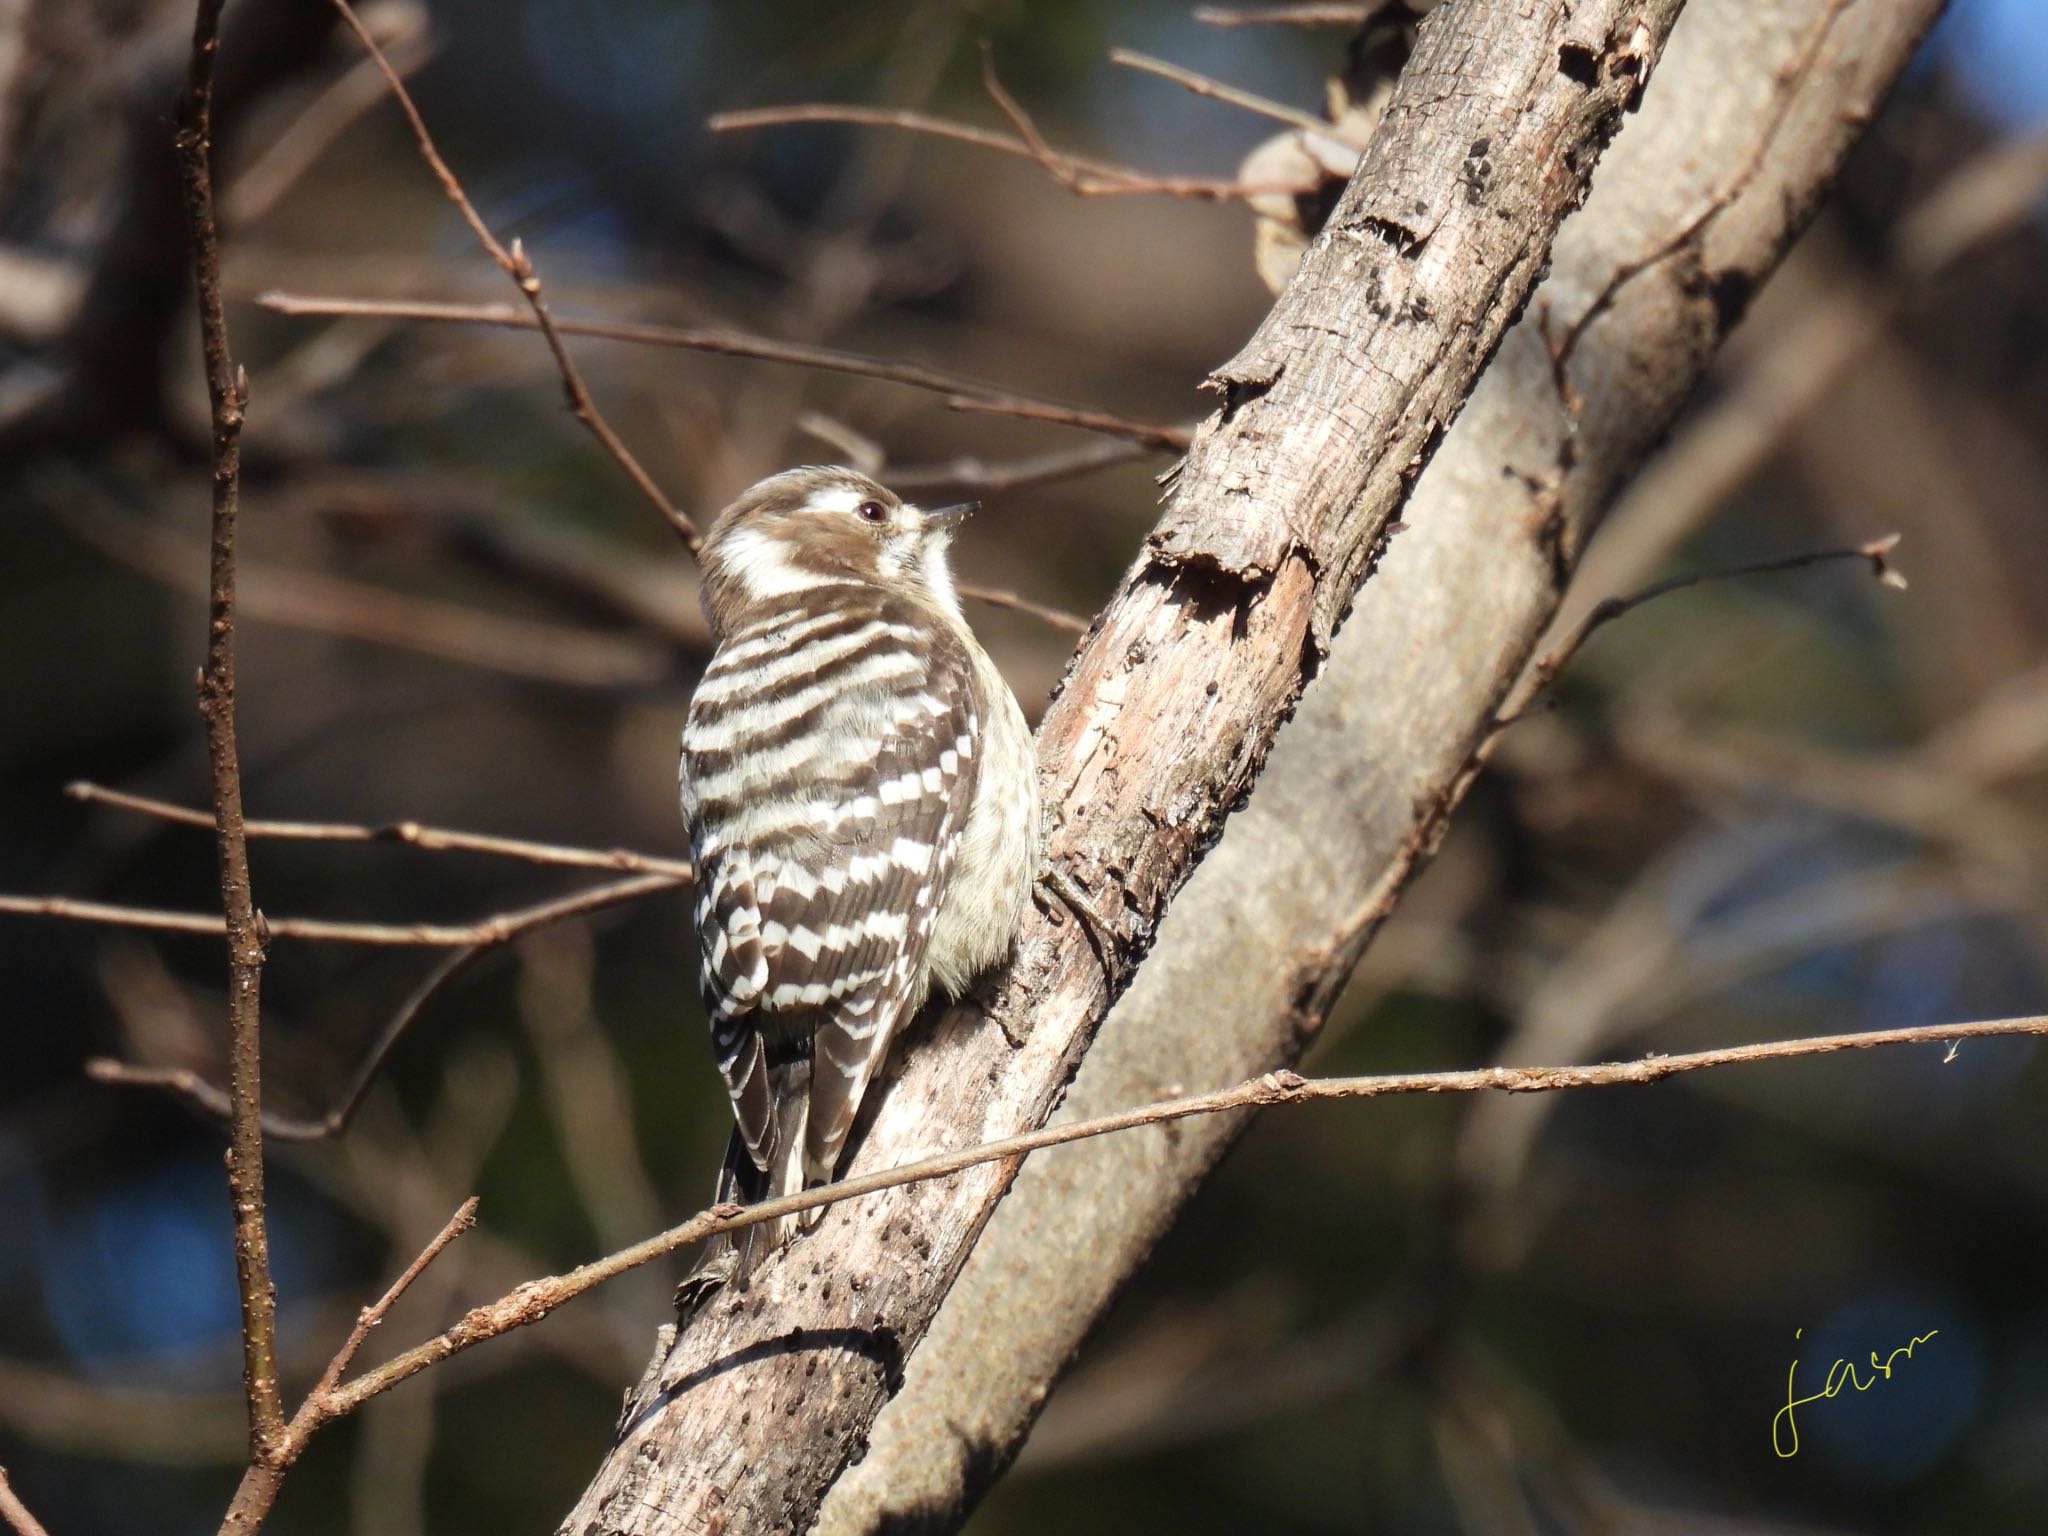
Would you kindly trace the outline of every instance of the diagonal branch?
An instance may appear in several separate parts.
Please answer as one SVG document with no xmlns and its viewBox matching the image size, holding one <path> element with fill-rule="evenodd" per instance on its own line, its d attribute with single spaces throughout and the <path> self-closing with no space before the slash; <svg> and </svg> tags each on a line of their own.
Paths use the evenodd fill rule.
<svg viewBox="0 0 2048 1536">
<path fill-rule="evenodd" d="M 994 83 L 993 71 L 984 71 L 993 98 L 1019 131 L 1009 135 L 913 110 L 830 103 L 804 103 L 720 112 L 706 120 L 712 132 L 735 132 L 800 124 L 825 123 L 891 128 L 964 143 L 1034 161 L 1061 186 L 1079 196 L 1128 196 L 1159 195 L 1202 201 L 1234 200 L 1270 192 L 1302 192 L 1310 189 L 1293 185 L 1252 185 L 1232 180 L 1151 175 L 1136 169 L 1054 149 L 1039 134 L 1026 113 Z"/>
<path fill-rule="evenodd" d="M 1660 242 L 1636 258 L 1619 264 L 1552 347 L 1553 366 L 1563 384 L 1565 367 L 1592 325 L 1608 312 L 1621 290 L 1646 272 L 1697 244 L 1708 227 L 1721 216 L 1754 181 L 1790 115 L 1796 96 L 1783 91 L 1772 99 L 1769 117 L 1757 139 L 1752 157 L 1701 203 L 1696 211 Z M 1791 79 L 1807 76 L 1850 0 L 1831 0 L 1813 19 L 1787 71 Z"/>
<path fill-rule="evenodd" d="M 1214 79 L 1182 66 L 1128 48 L 1113 48 L 1108 55 L 1112 63 L 1177 83 L 1195 95 L 1222 102 L 1324 137 L 1344 142 L 1343 134 L 1331 120 Z"/>
<path fill-rule="evenodd" d="M 1908 581 L 1890 562 L 1889 556 L 1901 539 L 1896 533 L 1857 546 L 1814 551 L 1673 576 L 1633 593 L 1601 599 L 1558 646 L 1535 659 L 1517 691 L 1517 697 L 1495 720 L 1496 729 L 1504 728 L 1544 709 L 1543 696 L 1597 630 L 1646 603 L 1669 594 L 1711 582 L 1784 572 L 1832 562 L 1859 561 L 1868 564 L 1876 581 L 1889 588 L 1903 590 Z"/>
<path fill-rule="evenodd" d="M 536 1278 L 469 1312 L 445 1331 L 340 1385 L 334 1366 L 294 1420 L 289 1455 L 298 1455 L 310 1433 L 392 1387 L 468 1349 L 535 1322 L 611 1279 L 716 1234 L 945 1178 L 985 1165 L 1018 1162 L 1034 1152 L 1146 1127 L 1267 1107 L 1424 1094 L 1536 1093 L 1655 1084 L 1685 1073 L 1883 1048 L 1932 1044 L 1945 1049 L 1938 1065 L 1953 1061 L 1960 1041 L 2048 1035 L 2048 1015 L 1936 1024 L 1766 1042 L 1579 1066 L 1515 1066 L 1311 1079 L 1283 1069 L 1210 1093 L 1174 1097 L 1079 1121 L 1064 1122 L 743 1206 L 731 1203 L 710 1207 L 662 1233 L 561 1274 Z M 412 1268 L 411 1276 L 454 1236 L 467 1206 Z"/>
<path fill-rule="evenodd" d="M 15 1494 L 7 1477 L 4 1467 L 0 1467 L 0 1518 L 16 1536 L 49 1536 L 47 1531 Z"/>
<path fill-rule="evenodd" d="M 309 1396 L 316 1399 L 324 1397 L 336 1388 L 371 1331 L 379 1326 L 399 1299 L 451 1243 L 474 1226 L 479 1199 L 471 1195 L 375 1303 L 363 1308 L 346 1340 L 330 1361 Z"/>
<path fill-rule="evenodd" d="M 506 248 L 490 230 L 440 153 L 401 76 L 346 0 L 329 0 L 377 67 L 411 128 L 422 158 L 490 258 L 518 287 L 555 360 L 571 412 L 616 461 L 635 486 L 695 554 L 701 539 L 690 516 L 672 503 L 598 409 L 552 318 L 537 271 L 517 238 Z"/>
<path fill-rule="evenodd" d="M 441 929 L 440 936 L 455 941 L 453 952 L 442 958 L 392 1015 L 358 1063 L 334 1104 L 318 1118 L 304 1119 L 264 1113 L 260 1121 L 266 1134 L 281 1141 L 306 1142 L 329 1139 L 344 1134 L 387 1059 L 429 1005 L 486 954 L 527 934 L 577 916 L 623 904 L 688 882 L 686 865 L 682 874 L 654 873 L 595 887 L 516 911 L 502 913 L 463 930 Z M 94 1057 L 86 1063 L 86 1073 L 98 1082 L 166 1090 L 185 1099 L 204 1114 L 225 1119 L 231 1106 L 222 1091 L 188 1068 L 143 1066 Z M 307 935 L 299 923 L 299 935 L 365 941 L 368 925 L 325 925 L 329 932 Z M 429 929 L 375 929 L 389 935 L 383 942 L 420 942 Z"/>
<path fill-rule="evenodd" d="M 558 333 L 733 356 L 873 379 L 945 395 L 953 407 L 1052 420 L 1148 447 L 1173 451 L 1185 448 L 1191 434 L 1186 428 L 1136 421 L 1113 412 L 1048 398 L 930 365 L 801 342 L 791 342 L 720 328 L 697 328 L 559 317 L 552 322 Z M 393 319 L 527 329 L 539 329 L 537 319 L 508 304 L 311 296 L 273 291 L 258 296 L 260 306 L 285 315 Z"/>
</svg>

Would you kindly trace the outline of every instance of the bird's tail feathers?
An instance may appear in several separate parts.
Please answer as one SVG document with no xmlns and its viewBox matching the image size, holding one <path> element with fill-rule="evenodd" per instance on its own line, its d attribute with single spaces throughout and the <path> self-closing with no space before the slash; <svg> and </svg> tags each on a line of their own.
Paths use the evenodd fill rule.
<svg viewBox="0 0 2048 1536">
<path fill-rule="evenodd" d="M 739 1132 L 732 1135 L 716 1184 L 714 1203 L 749 1205 L 805 1189 L 804 1159 L 809 1097 L 802 1084 L 778 1085 L 772 1097 L 776 1122 L 768 1169 L 758 1166 Z M 677 1304 L 687 1309 L 700 1303 L 725 1284 L 743 1291 L 762 1262 L 815 1222 L 817 1212 L 805 1212 L 748 1225 L 707 1239 L 703 1251 L 677 1290 Z"/>
</svg>

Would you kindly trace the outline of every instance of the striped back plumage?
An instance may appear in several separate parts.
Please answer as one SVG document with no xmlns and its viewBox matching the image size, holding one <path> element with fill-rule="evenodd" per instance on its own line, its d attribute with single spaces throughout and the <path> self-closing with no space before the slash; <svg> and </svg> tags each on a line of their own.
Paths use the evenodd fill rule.
<svg viewBox="0 0 2048 1536">
<path fill-rule="evenodd" d="M 973 798 L 986 705 L 965 634 L 941 610 L 909 594 L 850 579 L 815 581 L 779 601 L 760 604 L 724 636 L 693 701 L 683 735 L 682 791 L 699 881 L 695 920 L 701 947 L 700 985 L 738 1126 L 727 1178 L 735 1198 L 758 1198 L 829 1180 L 890 1040 L 923 1001 L 929 983 L 928 946 Z M 755 1227 L 739 1246 L 741 1274 L 788 1233 Z"/>
</svg>

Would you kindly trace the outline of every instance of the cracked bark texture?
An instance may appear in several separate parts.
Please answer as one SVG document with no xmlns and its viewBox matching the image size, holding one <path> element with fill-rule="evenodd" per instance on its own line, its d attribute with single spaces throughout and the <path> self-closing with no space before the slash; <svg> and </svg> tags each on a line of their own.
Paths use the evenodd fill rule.
<svg viewBox="0 0 2048 1536">
<path fill-rule="evenodd" d="M 1682 0 L 1531 0 L 1521 6 L 1454 0 L 1433 12 L 1361 166 L 1292 283 L 1244 350 L 1214 375 L 1225 406 L 1199 430 L 1155 532 L 1080 650 L 1039 734 L 1054 857 L 1088 890 L 1118 942 L 1117 975 L 1106 976 L 1079 924 L 1059 916 L 1033 917 L 986 1005 L 952 1010 L 906 1051 L 853 1160 L 854 1173 L 1013 1133 L 1044 1121 L 1172 898 L 1252 785 L 1277 729 L 1312 674 L 1423 465 L 1537 281 L 1559 222 L 1583 199 L 1594 164 L 1654 65 Z M 806 1531 L 832 1483 L 855 1457 L 1016 1168 L 993 1164 L 838 1207 L 740 1293 L 717 1296 L 664 1341 L 621 1417 L 615 1445 L 561 1529 L 576 1535 Z M 1502 508 L 1495 526 L 1513 538 L 1515 513 Z"/>
<path fill-rule="evenodd" d="M 1937 0 L 1890 5 L 1693 0 L 1635 116 L 1604 160 L 1592 199 L 1559 233 L 1546 286 L 1502 346 L 1417 487 L 1396 538 L 1275 747 L 1255 793 L 1174 904 L 1142 969 L 1103 1027 L 1056 1119 L 1085 1117 L 1168 1095 L 1228 1084 L 1296 1059 L 1409 874 L 1431 848 L 1493 715 L 1559 605 L 1560 583 L 1585 535 L 1660 438 L 1710 362 L 1740 300 L 1772 271 L 1940 7 Z M 1058 1374 L 1247 1119 L 1236 1115 L 1097 1139 L 1032 1160 L 990 1222 L 873 1431 L 867 1456 L 833 1485 L 815 1527 L 821 1536 L 951 1531 L 1015 1455 Z M 1661 247 L 1720 201 L 1727 205 L 1667 259 L 1628 282 L 1576 350 L 1570 380 L 1584 402 L 1568 474 L 1556 477 L 1568 430 L 1536 318 L 1547 307 L 1568 326 L 1622 267 Z"/>
</svg>

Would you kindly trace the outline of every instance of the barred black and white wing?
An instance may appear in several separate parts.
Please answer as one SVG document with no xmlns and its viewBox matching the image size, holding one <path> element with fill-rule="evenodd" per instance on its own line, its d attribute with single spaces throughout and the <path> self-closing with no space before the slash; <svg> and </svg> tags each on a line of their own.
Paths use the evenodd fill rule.
<svg viewBox="0 0 2048 1536">
<path fill-rule="evenodd" d="M 693 700 L 683 739 L 684 798 L 697 870 L 701 987 L 738 1126 L 732 1170 L 741 1199 L 784 1192 L 831 1178 L 870 1082 L 897 1030 L 924 1000 L 927 950 L 973 794 L 982 708 L 966 647 L 948 626 L 920 621 L 916 611 L 850 588 L 804 594 L 813 606 L 761 620 L 727 637 Z"/>
</svg>

